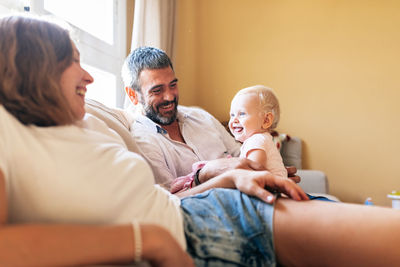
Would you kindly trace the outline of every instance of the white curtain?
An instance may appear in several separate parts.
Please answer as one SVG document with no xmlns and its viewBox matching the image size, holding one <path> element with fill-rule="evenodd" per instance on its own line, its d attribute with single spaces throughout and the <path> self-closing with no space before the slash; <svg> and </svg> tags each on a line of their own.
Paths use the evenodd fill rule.
<svg viewBox="0 0 400 267">
<path fill-rule="evenodd" d="M 175 12 L 176 0 L 135 0 L 134 16 L 132 36 L 131 51 L 141 46 L 151 46 L 159 48 L 165 51 L 171 59 L 173 59 L 174 53 L 173 44 L 174 46 L 175 24 Z M 124 107 L 132 107 L 129 99 L 125 96 Z"/>
<path fill-rule="evenodd" d="M 175 12 L 176 0 L 135 0 L 135 7 L 133 29 L 132 38 L 131 51 L 140 46 L 152 46 L 157 47 L 163 50 L 172 58 L 173 56 L 174 33 L 175 21 Z"/>
</svg>

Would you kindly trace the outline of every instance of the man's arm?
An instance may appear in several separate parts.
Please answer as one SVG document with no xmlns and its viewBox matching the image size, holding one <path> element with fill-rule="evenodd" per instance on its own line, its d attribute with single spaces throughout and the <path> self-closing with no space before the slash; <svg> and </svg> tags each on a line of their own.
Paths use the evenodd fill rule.
<svg viewBox="0 0 400 267">
<path fill-rule="evenodd" d="M 134 138 L 140 152 L 140 154 L 147 162 L 150 166 L 152 170 L 156 184 L 159 184 L 165 188 L 169 189 L 172 181 L 177 177 L 175 169 L 173 167 L 173 163 L 169 162 L 168 155 L 163 151 L 162 146 L 155 137 L 151 137 L 143 138 L 135 135 Z"/>
<path fill-rule="evenodd" d="M 294 166 L 288 166 L 284 167 L 286 168 L 288 174 L 288 178 L 295 182 L 295 183 L 299 183 L 301 180 L 301 178 L 300 177 L 296 175 L 297 171 L 296 167 Z"/>
<path fill-rule="evenodd" d="M 258 163 L 249 159 L 245 158 L 223 158 L 221 159 L 217 159 L 212 161 L 208 161 L 206 165 L 198 172 L 198 178 L 200 181 L 202 183 L 210 179 L 219 175 L 228 170 L 238 169 L 257 170 L 265 170 L 265 167 Z M 296 175 L 297 171 L 296 167 L 292 166 L 288 166 L 286 169 L 288 173 L 288 178 L 292 180 L 293 182 L 298 183 L 301 181 L 300 177 Z"/>
<path fill-rule="evenodd" d="M 171 182 L 175 179 L 176 175 L 169 167 L 166 160 L 165 161 L 164 155 L 162 152 L 158 151 L 152 151 L 151 153 L 141 154 L 145 159 L 150 166 L 152 170 L 156 184 L 158 184 L 162 186 L 167 189 L 169 189 L 171 185 Z"/>
<path fill-rule="evenodd" d="M 239 169 L 254 170 L 265 170 L 264 166 L 254 161 L 250 160 L 246 158 L 223 158 L 204 163 L 202 162 L 195 163 L 193 172 L 185 176 L 179 177 L 173 180 L 170 191 L 175 194 L 179 192 L 187 190 L 189 188 L 196 186 L 229 170 Z M 297 169 L 293 166 L 289 166 L 291 167 L 286 167 L 288 174 L 288 178 L 292 180 L 293 182 L 298 183 L 300 182 L 300 177 L 296 175 Z M 195 164 L 203 167 L 200 168 L 196 168 Z M 197 175 L 197 181 L 195 178 Z M 204 164 L 197 164 L 202 163 Z"/>
<path fill-rule="evenodd" d="M 199 171 L 198 176 L 199 181 L 202 183 L 223 173 L 229 170 L 237 169 L 258 170 L 265 170 L 264 166 L 254 161 L 244 158 L 233 157 L 231 158 L 224 158 L 208 161 L 203 168 Z"/>
</svg>

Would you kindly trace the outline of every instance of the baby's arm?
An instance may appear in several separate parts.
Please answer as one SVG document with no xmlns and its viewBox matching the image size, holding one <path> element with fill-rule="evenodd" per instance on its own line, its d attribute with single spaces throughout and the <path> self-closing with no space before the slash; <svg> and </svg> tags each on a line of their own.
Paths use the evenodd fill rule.
<svg viewBox="0 0 400 267">
<path fill-rule="evenodd" d="M 247 152 L 246 158 L 247 158 L 260 164 L 266 168 L 267 169 L 266 163 L 267 161 L 267 156 L 264 150 L 263 149 L 259 149 L 255 148 L 257 149 L 253 149 Z"/>
<path fill-rule="evenodd" d="M 282 160 L 280 153 L 272 140 L 269 135 L 263 134 L 255 134 L 247 140 L 243 145 L 244 146 L 242 150 L 243 155 L 240 155 L 263 165 L 266 169 L 277 177 L 282 178 L 287 178 L 287 172 Z"/>
</svg>

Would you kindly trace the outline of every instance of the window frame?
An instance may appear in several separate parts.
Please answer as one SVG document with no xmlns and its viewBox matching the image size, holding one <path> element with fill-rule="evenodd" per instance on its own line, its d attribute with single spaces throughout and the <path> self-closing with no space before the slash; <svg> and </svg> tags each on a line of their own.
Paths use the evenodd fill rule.
<svg viewBox="0 0 400 267">
<path fill-rule="evenodd" d="M 127 38 L 126 0 L 108 0 L 113 2 L 113 43 L 112 45 L 79 28 L 72 24 L 70 24 L 73 31 L 73 36 L 81 53 L 81 59 L 82 63 L 92 66 L 100 70 L 112 73 L 116 78 L 115 90 L 116 96 L 115 95 L 116 102 L 114 106 L 123 108 L 125 94 L 123 88 L 123 82 L 121 78 L 121 68 L 126 56 L 127 46 L 126 42 Z M 44 9 L 44 0 L 30 0 L 30 12 L 40 15 L 46 15 L 53 14 Z M 92 86 L 91 90 L 96 90 Z"/>
</svg>

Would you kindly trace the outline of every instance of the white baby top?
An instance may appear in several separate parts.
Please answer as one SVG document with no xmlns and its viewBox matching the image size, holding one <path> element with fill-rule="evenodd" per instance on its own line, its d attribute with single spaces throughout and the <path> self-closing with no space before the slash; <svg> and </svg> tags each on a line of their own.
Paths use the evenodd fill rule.
<svg viewBox="0 0 400 267">
<path fill-rule="evenodd" d="M 266 162 L 264 165 L 268 171 L 278 177 L 283 178 L 287 178 L 287 172 L 284 166 L 282 158 L 272 138 L 271 134 L 266 132 L 264 133 L 258 133 L 253 135 L 244 141 L 243 146 L 242 144 L 241 150 L 240 157 L 246 158 L 249 152 L 256 149 L 260 149 L 266 152 Z"/>
</svg>

